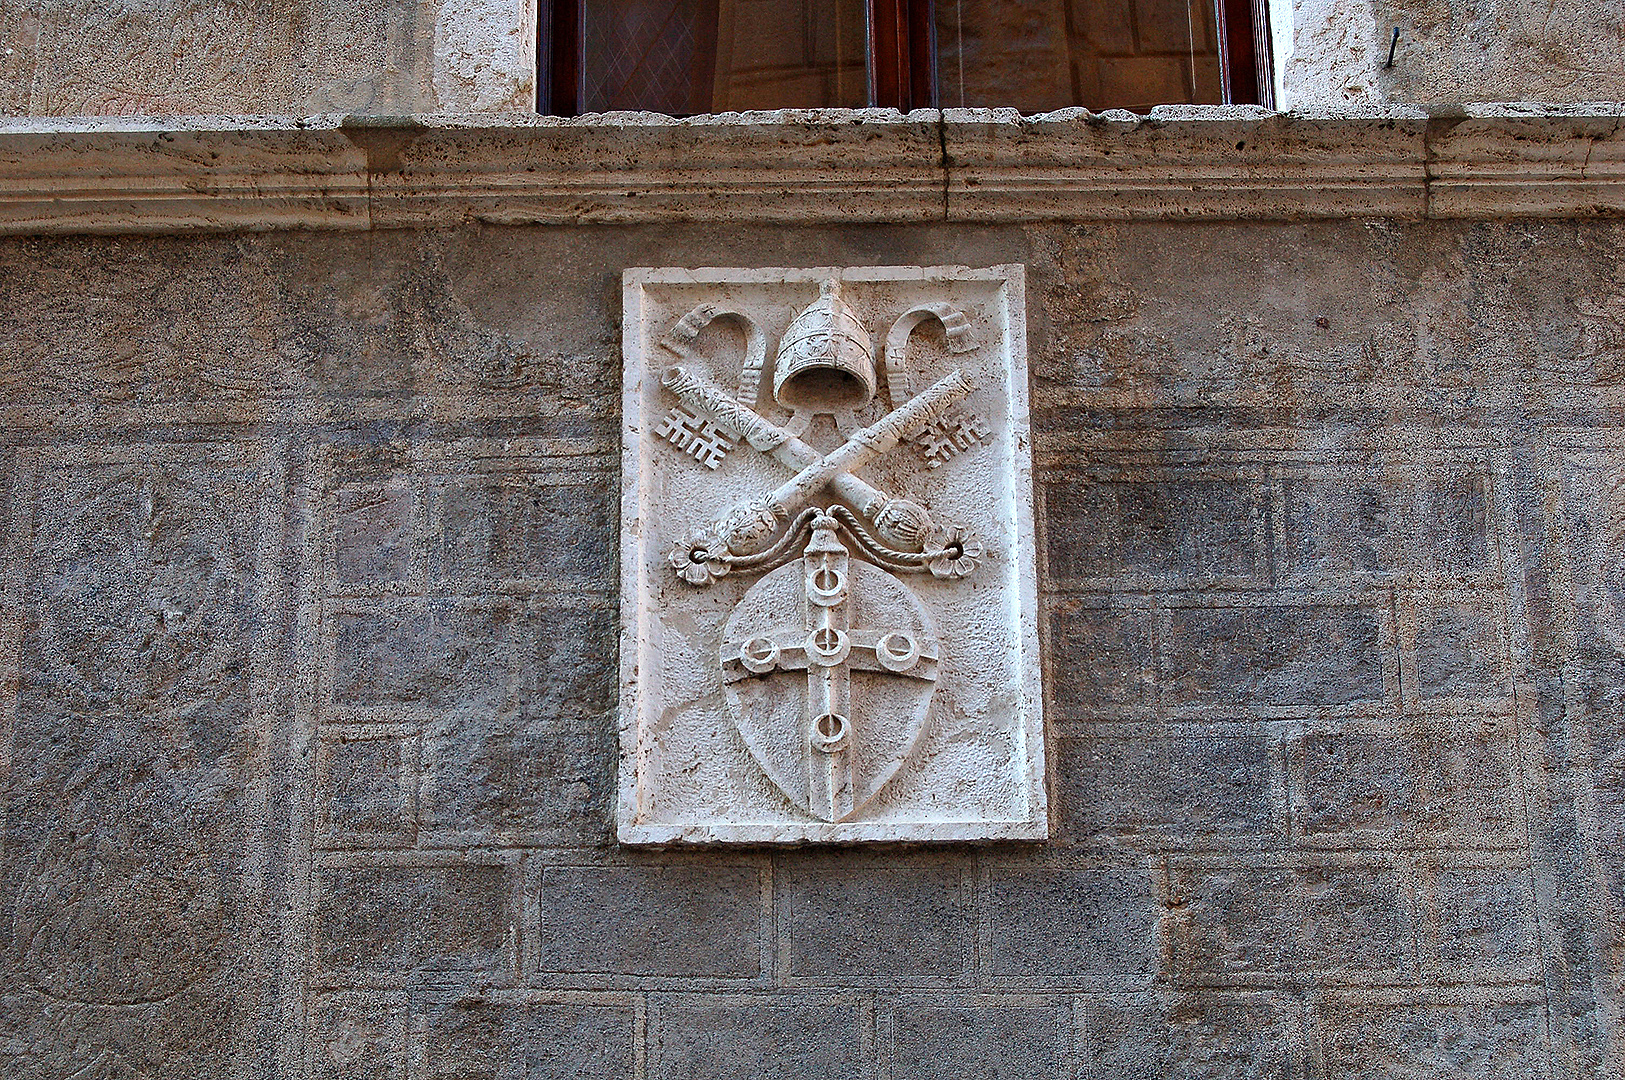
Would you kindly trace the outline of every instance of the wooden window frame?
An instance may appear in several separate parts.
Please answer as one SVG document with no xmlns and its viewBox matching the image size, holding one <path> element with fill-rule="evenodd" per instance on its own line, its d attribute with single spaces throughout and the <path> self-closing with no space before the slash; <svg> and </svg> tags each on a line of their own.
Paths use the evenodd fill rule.
<svg viewBox="0 0 1625 1080">
<path fill-rule="evenodd" d="M 868 0 L 869 98 L 872 105 L 906 110 L 939 106 L 933 0 Z M 1273 68 L 1268 19 L 1268 0 L 1215 0 L 1222 94 L 1225 104 L 1257 104 L 1274 107 Z M 538 0 L 537 109 L 543 115 L 580 115 L 583 0 Z"/>
<path fill-rule="evenodd" d="M 1268 12 L 1268 0 L 1219 0 L 1215 3 L 1222 97 L 1225 104 L 1244 104 L 1274 106 L 1273 52 Z"/>
<path fill-rule="evenodd" d="M 580 87 L 582 52 L 582 0 L 538 0 L 537 86 L 538 90 L 537 111 L 544 115 L 574 116 L 581 114 Z"/>
<path fill-rule="evenodd" d="M 905 112 L 915 108 L 937 107 L 938 101 L 935 25 L 932 0 L 868 0 L 870 102 L 877 106 L 897 108 Z"/>
</svg>

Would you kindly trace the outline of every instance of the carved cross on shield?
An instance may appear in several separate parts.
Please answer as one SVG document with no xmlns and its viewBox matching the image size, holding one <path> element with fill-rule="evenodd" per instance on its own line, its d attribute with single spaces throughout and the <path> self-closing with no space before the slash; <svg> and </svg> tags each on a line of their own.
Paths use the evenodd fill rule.
<svg viewBox="0 0 1625 1080">
<path fill-rule="evenodd" d="M 834 518 L 823 517 L 814 522 L 813 535 L 800 560 L 769 573 L 747 593 L 728 619 L 720 652 L 724 689 L 734 721 L 756 761 L 785 795 L 800 808 L 825 821 L 840 822 L 863 808 L 900 769 L 918 742 L 929 711 L 941 649 L 922 603 L 895 578 L 870 564 L 853 560 L 836 534 Z"/>
</svg>

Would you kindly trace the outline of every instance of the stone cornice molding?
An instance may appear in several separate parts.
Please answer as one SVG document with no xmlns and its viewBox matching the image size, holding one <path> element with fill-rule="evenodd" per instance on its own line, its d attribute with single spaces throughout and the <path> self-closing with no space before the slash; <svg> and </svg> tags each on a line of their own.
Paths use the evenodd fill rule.
<svg viewBox="0 0 1625 1080">
<path fill-rule="evenodd" d="M 570 120 L 546 117 L 276 118 L 49 118 L 0 121 L 0 233 L 33 234 L 430 227 L 466 222 L 563 224 L 720 221 L 794 224 L 860 222 L 1356 218 L 1370 216 L 1462 218 L 1625 214 L 1625 139 L 1618 103 L 1573 106 L 1469 106 L 1454 110 L 1391 109 L 1347 115 L 1278 114 L 1254 107 L 1163 107 L 1146 116 L 1073 110 L 1025 118 L 1010 110 L 831 111 L 730 114 L 679 120 L 645 114 L 609 114 Z"/>
</svg>

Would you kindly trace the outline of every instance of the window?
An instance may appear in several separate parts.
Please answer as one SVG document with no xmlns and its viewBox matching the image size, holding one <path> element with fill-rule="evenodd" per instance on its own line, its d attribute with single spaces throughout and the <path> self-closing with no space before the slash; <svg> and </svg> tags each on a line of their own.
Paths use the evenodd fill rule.
<svg viewBox="0 0 1625 1080">
<path fill-rule="evenodd" d="M 624 109 L 686 114 L 753 109 L 883 106 L 1012 107 L 1031 113 L 1071 106 L 1141 110 L 1170 103 L 1270 103 L 1266 0 L 542 0 L 539 110 L 564 115 Z"/>
</svg>

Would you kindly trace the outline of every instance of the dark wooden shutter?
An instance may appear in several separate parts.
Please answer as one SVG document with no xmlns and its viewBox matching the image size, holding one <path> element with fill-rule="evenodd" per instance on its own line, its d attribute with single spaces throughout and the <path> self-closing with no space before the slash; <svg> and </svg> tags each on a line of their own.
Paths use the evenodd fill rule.
<svg viewBox="0 0 1625 1080">
<path fill-rule="evenodd" d="M 932 0 L 869 0 L 870 30 L 870 100 L 873 105 L 894 107 L 906 111 L 913 108 L 932 107 L 937 104 L 935 68 L 936 47 Z"/>
</svg>

